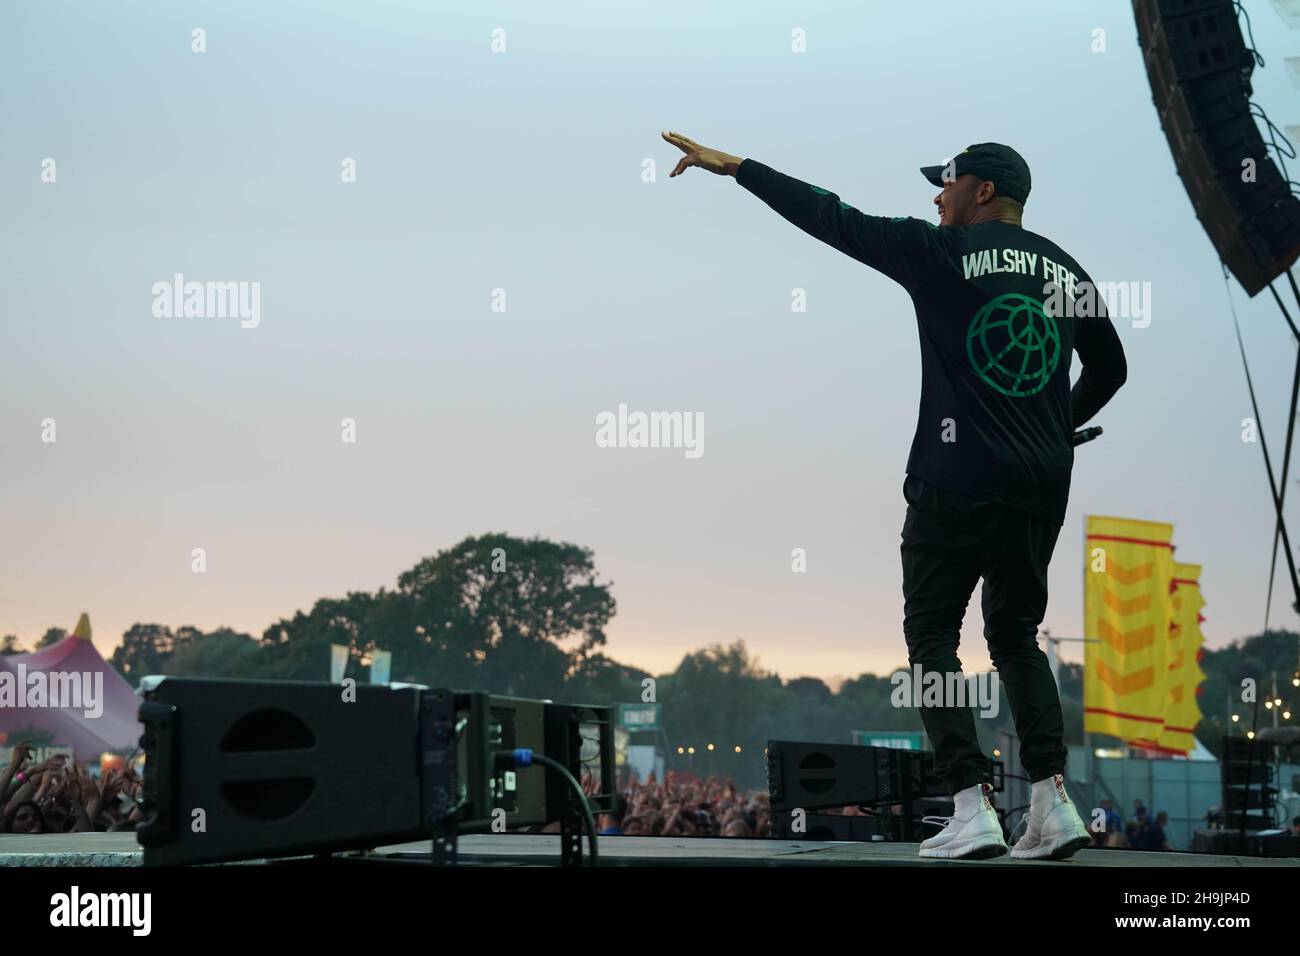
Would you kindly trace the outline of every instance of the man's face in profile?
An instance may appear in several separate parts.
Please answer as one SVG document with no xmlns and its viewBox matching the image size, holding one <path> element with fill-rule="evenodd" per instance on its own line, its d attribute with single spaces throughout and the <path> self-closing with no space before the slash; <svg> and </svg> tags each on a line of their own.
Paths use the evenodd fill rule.
<svg viewBox="0 0 1300 956">
<path fill-rule="evenodd" d="M 961 226 L 970 224 L 978 205 L 978 195 L 983 181 L 973 174 L 968 173 L 958 176 L 955 180 L 945 182 L 942 190 L 933 200 L 939 214 L 939 225 Z"/>
</svg>

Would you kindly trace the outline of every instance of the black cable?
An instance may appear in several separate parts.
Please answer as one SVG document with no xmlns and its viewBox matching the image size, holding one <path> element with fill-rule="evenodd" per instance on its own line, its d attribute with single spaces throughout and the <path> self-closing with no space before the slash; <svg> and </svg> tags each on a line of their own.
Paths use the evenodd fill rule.
<svg viewBox="0 0 1300 956">
<path fill-rule="evenodd" d="M 1271 617 L 1271 600 L 1275 581 L 1277 549 L 1281 531 L 1280 522 L 1275 527 L 1275 534 L 1271 553 L 1269 582 L 1267 591 L 1264 630 L 1267 631 Z M 1286 480 L 1289 467 L 1291 441 L 1294 426 L 1297 397 L 1294 382 L 1293 383 L 1290 420 L 1288 426 L 1287 450 L 1284 456 L 1283 471 L 1280 496 L 1284 505 L 1287 486 Z M 1300 333 L 1272 282 L 1268 287 L 1293 334 L 1300 344 Z M 1299 305 L 1300 303 L 1300 291 L 1297 287 L 1293 276 L 1288 269 L 1287 276 Z M 1259 268 L 1264 268 L 1252 248 L 1252 253 Z M 1300 352 L 1297 356 L 1297 375 L 1300 375 Z M 1229 292 L 1230 307 L 1234 308 L 1235 321 L 1235 309 Z M 1277 507 L 1280 513 L 1281 505 Z"/>
<path fill-rule="evenodd" d="M 595 866 L 598 860 L 595 821 L 589 803 L 581 786 L 568 769 L 559 762 L 542 754 L 532 752 L 532 763 L 539 764 L 551 769 L 560 774 L 574 791 L 579 801 L 589 831 L 590 861 L 589 866 Z"/>
<path fill-rule="evenodd" d="M 1264 123 L 1267 143 L 1276 155 L 1276 160 L 1284 180 L 1294 191 L 1300 185 L 1291 180 L 1286 164 L 1285 159 L 1296 159 L 1297 155 L 1295 147 L 1283 131 L 1273 123 L 1262 106 L 1252 101 L 1248 101 L 1248 111 L 1250 115 Z"/>
<path fill-rule="evenodd" d="M 1246 48 L 1261 68 L 1265 66 L 1265 61 L 1263 57 L 1254 47 L 1253 30 L 1249 14 L 1241 2 L 1237 2 L 1233 4 L 1236 9 L 1238 17 L 1245 17 L 1247 35 L 1249 39 Z"/>
<path fill-rule="evenodd" d="M 1270 573 L 1264 630 L 1267 632 L 1271 610 L 1271 600 L 1275 575 L 1277 551 L 1281 530 L 1281 511 L 1284 506 L 1288 486 L 1287 481 L 1291 456 L 1296 416 L 1297 401 L 1300 400 L 1300 348 L 1298 348 L 1290 403 L 1290 411 L 1285 445 L 1278 506 L 1279 513 L 1275 528 L 1270 566 Z"/>
<path fill-rule="evenodd" d="M 1248 102 L 1248 109 L 1251 115 L 1263 121 L 1266 128 L 1267 138 L 1275 153 L 1284 179 L 1295 194 L 1300 188 L 1300 184 L 1291 181 L 1283 157 L 1295 159 L 1297 154 L 1294 147 L 1284 133 L 1271 120 L 1261 106 L 1253 102 Z M 1251 19 L 1243 4 L 1239 0 L 1233 4 L 1238 18 L 1244 18 L 1246 27 L 1246 37 L 1243 41 L 1247 51 L 1258 67 L 1263 68 L 1267 65 L 1262 54 L 1256 49 Z M 1279 138 L 1286 144 L 1286 149 L 1278 142 Z"/>
<path fill-rule="evenodd" d="M 1250 115 L 1264 122 L 1268 136 L 1269 143 L 1280 158 L 1297 159 L 1296 148 L 1284 131 L 1273 122 L 1262 105 L 1252 100 L 1247 103 Z"/>
<path fill-rule="evenodd" d="M 1290 458 L 1291 431 L 1294 427 L 1297 400 L 1296 383 L 1293 381 L 1291 421 L 1288 432 L 1288 449 L 1285 457 L 1282 481 L 1282 496 L 1285 497 L 1286 487 L 1286 474 Z M 1273 552 L 1270 568 L 1269 601 L 1270 605 L 1276 562 L 1276 554 L 1280 531 L 1275 530 Z M 1295 333 L 1296 327 L 1276 290 L 1270 281 L 1269 287 L 1288 324 Z M 1298 306 L 1300 306 L 1300 290 L 1292 272 L 1288 269 L 1286 274 Z M 1300 351 L 1297 355 L 1297 380 L 1300 381 Z M 1266 607 L 1265 631 L 1267 632 L 1269 615 Z M 1296 335 L 1300 339 L 1300 332 Z"/>
<path fill-rule="evenodd" d="M 1241 334 L 1239 323 L 1230 291 L 1227 266 L 1224 266 L 1224 278 L 1236 335 L 1242 360 L 1260 442 L 1265 461 L 1266 470 L 1278 520 L 1295 596 L 1295 608 L 1300 614 L 1300 579 L 1297 575 L 1293 554 L 1285 524 L 1261 418 Z"/>
<path fill-rule="evenodd" d="M 1298 341 L 1300 341 L 1300 331 L 1292 320 L 1288 310 L 1274 287 L 1271 281 L 1268 287 L 1285 319 Z M 1258 257 L 1256 257 L 1256 262 L 1260 267 L 1262 272 L 1264 269 L 1263 263 L 1259 263 Z"/>
</svg>

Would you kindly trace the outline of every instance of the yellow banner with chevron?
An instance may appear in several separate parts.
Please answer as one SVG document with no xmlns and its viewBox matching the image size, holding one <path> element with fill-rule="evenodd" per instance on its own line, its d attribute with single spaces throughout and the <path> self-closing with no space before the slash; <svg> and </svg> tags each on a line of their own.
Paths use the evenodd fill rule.
<svg viewBox="0 0 1300 956">
<path fill-rule="evenodd" d="M 1204 619 L 1200 612 L 1205 604 L 1198 584 L 1202 566 L 1175 562 L 1173 569 L 1172 592 L 1173 616 L 1170 632 L 1170 648 L 1171 656 L 1168 673 L 1169 692 L 1168 707 L 1162 732 L 1151 744 L 1154 750 L 1185 756 L 1196 747 L 1195 728 L 1202 716 L 1197 695 L 1199 686 L 1206 677 L 1200 666 L 1204 638 L 1200 626 Z"/>
<path fill-rule="evenodd" d="M 1085 670 L 1084 688 L 1085 732 L 1113 735 L 1139 746 L 1148 746 L 1163 734 L 1169 699 L 1170 627 L 1174 617 L 1171 590 L 1174 566 L 1171 524 L 1112 517 L 1087 516 L 1085 532 L 1084 579 Z"/>
</svg>

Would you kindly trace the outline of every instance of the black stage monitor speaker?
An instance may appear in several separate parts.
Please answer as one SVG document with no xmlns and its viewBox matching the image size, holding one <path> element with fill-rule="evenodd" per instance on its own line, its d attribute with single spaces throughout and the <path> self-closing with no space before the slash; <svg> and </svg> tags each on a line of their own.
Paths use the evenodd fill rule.
<svg viewBox="0 0 1300 956">
<path fill-rule="evenodd" d="M 941 783 L 933 777 L 933 754 L 921 751 L 907 751 L 850 744 L 826 744 L 796 741 L 770 740 L 766 749 L 768 788 L 773 812 L 801 809 L 807 811 L 854 805 L 866 805 L 907 798 L 945 794 Z"/>
<path fill-rule="evenodd" d="M 586 774 L 593 813 L 612 808 L 616 795 L 614 781 L 613 708 L 566 704 L 417 686 L 340 685 L 308 682 L 149 678 L 143 684 L 140 718 L 145 727 L 145 819 L 137 832 L 147 866 L 319 854 L 431 838 L 435 860 L 453 857 L 455 833 L 507 830 L 559 820 L 568 828 L 579 815 L 578 798 L 562 774 L 537 762 L 514 769 L 517 751 L 529 750 L 558 762 L 579 780 Z"/>
<path fill-rule="evenodd" d="M 773 812 L 800 809 L 807 811 L 854 805 L 867 805 L 948 796 L 943 782 L 934 774 L 934 752 L 845 744 L 829 744 L 795 741 L 769 740 L 766 750 L 767 783 Z M 1004 768 L 1002 762 L 989 760 L 990 780 L 998 792 L 1002 789 Z"/>
<path fill-rule="evenodd" d="M 1139 38 L 1156 108 L 1179 173 L 1197 215 L 1220 258 L 1252 297 L 1300 258 L 1300 203 L 1269 154 L 1249 107 L 1254 60 L 1243 39 L 1234 0 L 1133 0 Z"/>
<path fill-rule="evenodd" d="M 355 700 L 344 701 L 342 686 L 324 683 L 165 678 L 145 690 L 139 717 L 145 726 L 144 822 L 137 831 L 147 865 L 211 862 L 373 846 L 416 839 L 428 832 L 421 810 L 421 762 L 418 713 L 420 690 L 356 685 Z"/>
<path fill-rule="evenodd" d="M 844 744 L 828 744 L 772 740 L 767 743 L 766 760 L 768 786 L 775 831 L 790 839 L 841 839 L 836 834 L 869 832 L 868 840 L 877 837 L 907 841 L 915 840 L 919 832 L 917 808 L 928 798 L 949 798 L 945 786 L 934 773 L 934 752 Z M 841 822 L 849 818 L 814 813 L 810 811 L 849 806 L 873 807 L 879 815 L 875 823 L 867 827 Z M 1004 764 L 990 760 L 989 778 L 997 792 L 1003 790 Z M 794 811 L 804 812 L 805 835 L 800 837 L 791 825 Z"/>
</svg>

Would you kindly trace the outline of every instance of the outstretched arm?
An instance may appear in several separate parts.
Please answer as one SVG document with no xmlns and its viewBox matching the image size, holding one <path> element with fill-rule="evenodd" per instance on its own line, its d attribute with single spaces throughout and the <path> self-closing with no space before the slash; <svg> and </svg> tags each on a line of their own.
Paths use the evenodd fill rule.
<svg viewBox="0 0 1300 956">
<path fill-rule="evenodd" d="M 699 166 L 717 174 L 734 176 L 739 184 L 801 230 L 908 287 L 932 258 L 943 253 L 939 229 L 931 223 L 905 217 L 891 218 L 867 215 L 839 199 L 836 194 L 786 175 L 759 162 L 707 148 L 677 133 L 663 133 L 664 138 L 685 153 L 670 176 L 677 176 L 691 166 Z"/>
</svg>

